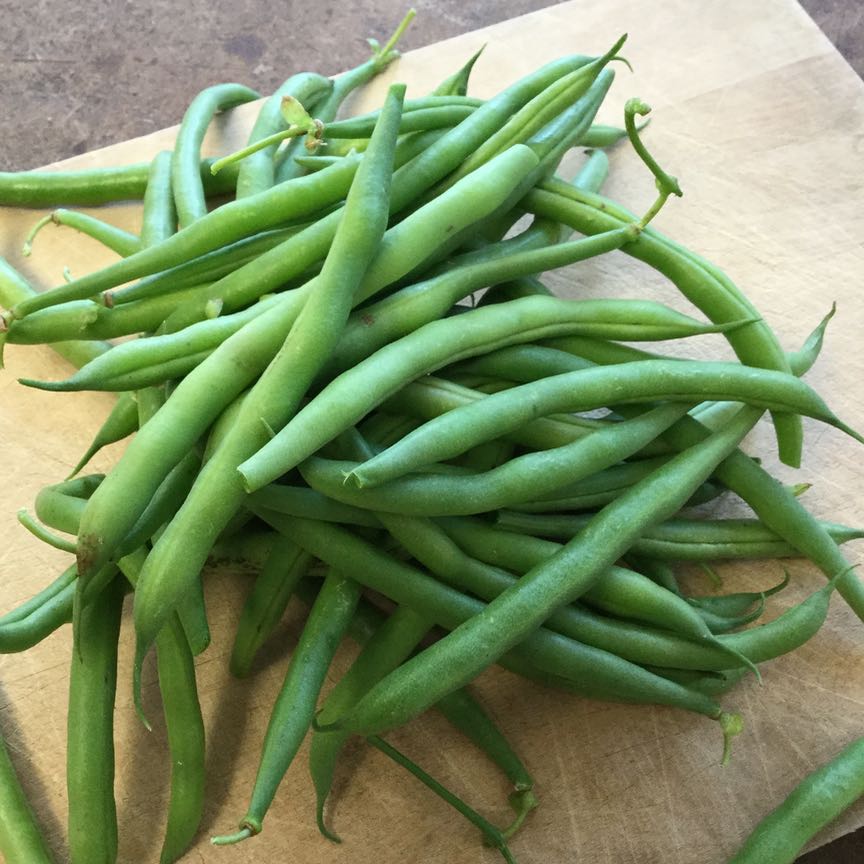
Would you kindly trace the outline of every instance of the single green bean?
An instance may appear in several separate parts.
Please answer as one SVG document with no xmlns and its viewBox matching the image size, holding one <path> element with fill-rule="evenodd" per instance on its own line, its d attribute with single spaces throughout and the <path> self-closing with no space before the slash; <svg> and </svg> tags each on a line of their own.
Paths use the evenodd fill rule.
<svg viewBox="0 0 864 864">
<path fill-rule="evenodd" d="M 6 864 L 53 864 L 53 860 L 29 802 L 21 785 L 10 758 L 8 745 L 0 734 L 0 851 Z"/>
<path fill-rule="evenodd" d="M 81 625 L 76 632 L 76 643 L 72 653 L 67 730 L 67 788 L 70 859 L 74 864 L 113 864 L 117 855 L 117 825 L 114 792 L 114 707 L 116 687 L 118 641 L 124 592 L 124 580 L 115 577 L 111 583 L 82 615 Z"/>
<path fill-rule="evenodd" d="M 76 476 L 101 448 L 126 438 L 138 429 L 138 412 L 134 394 L 130 392 L 121 394 L 106 419 L 100 427 L 88 448 L 70 473 L 70 477 Z"/>
<path fill-rule="evenodd" d="M 141 235 L 140 240 L 143 247 L 152 246 L 166 239 L 176 232 L 177 224 L 177 217 L 171 185 L 171 171 L 172 153 L 168 151 L 161 151 L 153 158 L 148 175 L 147 188 L 144 195 Z"/>
<path fill-rule="evenodd" d="M 850 743 L 829 761 L 807 775 L 780 805 L 761 821 L 748 837 L 740 850 L 729 860 L 729 864 L 792 864 L 806 844 L 816 833 L 835 819 L 864 794 L 864 738 L 858 738 Z"/>
<path fill-rule="evenodd" d="M 42 228 L 50 224 L 69 227 L 96 240 L 109 249 L 124 257 L 142 249 L 141 237 L 85 213 L 61 208 L 55 210 L 37 222 L 26 237 L 22 252 L 25 257 L 31 256 L 33 241 Z"/>
<path fill-rule="evenodd" d="M 216 113 L 259 98 L 260 94 L 242 85 L 232 83 L 215 85 L 204 89 L 193 99 L 185 113 L 178 132 L 172 157 L 171 170 L 171 183 L 180 229 L 185 228 L 207 214 L 206 200 L 199 169 L 201 145 L 208 126 Z"/>
</svg>

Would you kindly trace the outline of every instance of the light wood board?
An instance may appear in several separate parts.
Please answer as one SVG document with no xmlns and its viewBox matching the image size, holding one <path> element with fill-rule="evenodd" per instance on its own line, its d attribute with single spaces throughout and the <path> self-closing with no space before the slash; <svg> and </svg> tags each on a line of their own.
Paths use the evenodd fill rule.
<svg viewBox="0 0 864 864">
<path fill-rule="evenodd" d="M 754 301 L 789 350 L 797 347 L 834 300 L 839 304 L 822 357 L 808 378 L 848 423 L 864 429 L 862 344 L 864 260 L 864 85 L 806 15 L 792 0 L 710 2 L 614 0 L 600 4 L 577 0 L 409 53 L 354 104 L 358 110 L 378 104 L 388 81 L 404 80 L 414 95 L 423 94 L 485 43 L 470 91 L 485 97 L 546 61 L 567 52 L 602 53 L 622 31 L 631 35 L 624 51 L 636 73 L 619 65 L 617 79 L 600 119 L 620 124 L 624 99 L 639 95 L 655 107 L 646 139 L 664 166 L 679 176 L 686 197 L 670 202 L 656 226 L 723 267 Z M 533 772 L 542 804 L 511 846 L 521 864 L 660 864 L 719 864 L 802 776 L 864 731 L 864 628 L 837 598 L 820 635 L 793 655 L 765 665 L 763 687 L 747 679 L 723 701 L 743 713 L 746 725 L 729 768 L 720 768 L 721 733 L 711 721 L 668 709 L 609 705 L 549 693 L 500 671 L 484 674 L 477 688 Z M 303 617 L 295 606 L 252 681 L 234 682 L 227 673 L 227 656 L 248 577 L 221 571 L 207 579 L 214 643 L 198 661 L 199 683 L 210 743 L 208 805 L 197 844 L 184 860 L 229 863 L 275 861 L 464 864 L 497 860 L 469 827 L 378 753 L 353 745 L 340 774 L 330 819 L 346 842 L 336 847 L 317 835 L 304 747 L 284 782 L 260 837 L 236 847 L 214 850 L 208 835 L 229 831 L 243 814 L 267 717 Z M 30 505 L 40 486 L 64 477 L 109 410 L 110 396 L 45 394 L 17 385 L 18 374 L 59 379 L 67 369 L 45 348 L 9 349 L 0 382 L 0 435 L 4 467 L 0 495 L 0 611 L 10 609 L 52 579 L 66 559 L 27 535 L 14 521 L 17 508 Z M 70 634 L 66 627 L 30 652 L 0 659 L 0 722 L 60 861 L 65 858 L 65 710 Z M 130 691 L 132 628 L 126 609 L 117 708 L 117 793 L 123 862 L 158 861 L 168 769 L 160 725 L 149 735 L 135 720 Z M 507 820 L 506 784 L 441 718 L 430 713 L 392 736 L 392 740 L 496 822 Z M 864 450 L 833 429 L 806 421 L 806 452 L 803 470 L 778 469 L 785 480 L 813 482 L 805 500 L 818 516 L 857 525 L 864 522 Z M 78 276 L 111 260 L 96 245 L 69 231 L 45 229 L 26 263 L 17 252 L 38 212 L 0 210 L 0 252 L 43 286 L 59 283 L 64 265 Z M 554 278 L 572 296 L 596 294 L 667 299 L 687 309 L 657 274 L 617 253 Z M 632 152 L 623 146 L 614 156 L 608 193 L 638 211 L 653 198 L 653 183 Z M 172 143 L 171 129 L 69 160 L 69 167 L 145 160 Z M 207 147 L 225 153 L 241 142 L 255 112 L 251 105 L 220 119 Z M 769 617 L 798 601 L 823 580 L 810 565 L 794 562 L 792 587 L 769 603 Z M 773 584 L 780 568 L 747 563 L 722 568 L 728 590 Z M 817 839 L 818 844 L 864 823 L 864 806 L 859 804 Z M 771 430 L 763 424 L 747 446 L 776 468 Z M 114 206 L 107 218 L 135 230 L 141 217 L 137 206 Z M 160 713 L 153 667 L 147 666 L 144 689 L 152 718 Z M 348 667 L 352 654 L 344 650 L 328 676 L 330 683 Z M 714 340 L 704 353 L 720 356 L 723 343 Z M 104 468 L 116 457 L 116 448 L 96 463 Z M 849 547 L 850 561 L 860 561 L 860 546 Z"/>
</svg>

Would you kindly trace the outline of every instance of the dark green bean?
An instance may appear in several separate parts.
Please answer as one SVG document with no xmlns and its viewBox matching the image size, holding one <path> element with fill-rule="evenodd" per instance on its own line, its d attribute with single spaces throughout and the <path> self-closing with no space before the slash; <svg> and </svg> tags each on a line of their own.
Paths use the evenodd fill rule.
<svg viewBox="0 0 864 864">
<path fill-rule="evenodd" d="M 272 712 L 248 809 L 237 834 L 214 838 L 212 842 L 218 846 L 234 843 L 261 832 L 264 817 L 286 772 L 298 749 L 313 719 L 317 698 L 327 670 L 349 624 L 359 599 L 359 585 L 332 570 L 328 575 L 311 611 L 291 660 L 288 672 Z"/>
<path fill-rule="evenodd" d="M 67 773 L 68 827 L 70 858 L 73 864 L 113 864 L 117 855 L 117 825 L 114 792 L 114 706 L 116 687 L 118 641 L 124 592 L 124 581 L 116 577 L 82 614 L 81 625 L 76 631 L 70 680 L 67 731 Z"/>
<path fill-rule="evenodd" d="M 247 677 L 259 649 L 269 637 L 281 619 L 296 585 L 308 569 L 311 557 L 288 538 L 278 537 L 245 602 L 237 627 L 230 662 L 231 673 L 237 677 Z"/>
</svg>

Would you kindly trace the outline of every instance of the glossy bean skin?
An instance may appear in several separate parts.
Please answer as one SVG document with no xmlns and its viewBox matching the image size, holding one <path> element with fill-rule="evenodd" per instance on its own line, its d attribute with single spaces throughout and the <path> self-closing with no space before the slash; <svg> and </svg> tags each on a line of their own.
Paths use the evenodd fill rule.
<svg viewBox="0 0 864 864">
<path fill-rule="evenodd" d="M 145 247 L 154 245 L 170 237 L 177 229 L 177 215 L 173 195 L 171 179 L 172 155 L 171 151 L 160 151 L 152 160 L 148 174 L 148 181 L 144 196 L 141 233 L 140 231 L 141 246 Z"/>
<path fill-rule="evenodd" d="M 6 741 L 0 735 L 0 851 L 6 864 L 53 864 L 54 859 L 49 850 L 11 761 Z"/>
<path fill-rule="evenodd" d="M 749 836 L 740 850 L 729 860 L 729 864 L 792 864 L 811 837 L 836 818 L 864 794 L 864 738 L 858 738 L 841 750 L 835 757 L 809 774 L 776 809 L 763 819 Z"/>
<path fill-rule="evenodd" d="M 117 855 L 117 826 L 114 793 L 114 726 L 113 721 L 117 668 L 117 654 L 124 586 L 122 579 L 115 578 L 83 614 L 72 655 L 67 732 L 67 783 L 70 860 L 75 864 L 113 864 Z"/>
<path fill-rule="evenodd" d="M 296 218 L 301 218 L 341 199 L 350 183 L 356 166 L 341 164 L 309 176 L 224 205 L 211 213 L 202 216 L 159 244 L 145 249 L 96 272 L 17 304 L 12 311 L 15 317 L 23 317 L 35 311 L 66 301 L 89 298 L 132 279 L 148 275 L 185 262 L 225 245 Z"/>
<path fill-rule="evenodd" d="M 244 502 L 244 492 L 235 468 L 269 437 L 268 428 L 279 429 L 291 417 L 318 371 L 331 355 L 354 301 L 354 295 L 380 247 L 389 211 L 389 185 L 404 89 L 403 85 L 392 86 L 367 155 L 356 176 L 345 205 L 345 214 L 314 289 L 297 317 L 297 325 L 282 333 L 282 344 L 274 358 L 246 396 L 231 429 L 210 456 L 185 501 L 150 553 L 137 589 L 134 611 L 137 640 L 136 668 L 162 626 L 197 577 L 215 540 Z M 209 514 L 205 523 L 200 517 L 201 507 Z"/>
</svg>

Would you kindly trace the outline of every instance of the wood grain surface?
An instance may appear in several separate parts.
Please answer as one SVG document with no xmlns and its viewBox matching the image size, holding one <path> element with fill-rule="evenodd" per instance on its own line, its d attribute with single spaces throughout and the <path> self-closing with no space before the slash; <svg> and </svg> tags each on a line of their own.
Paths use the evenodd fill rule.
<svg viewBox="0 0 864 864">
<path fill-rule="evenodd" d="M 405 80 L 414 95 L 426 91 L 485 43 L 471 90 L 485 97 L 548 59 L 570 51 L 601 53 L 622 31 L 631 34 L 625 52 L 636 73 L 621 68 L 601 120 L 619 123 L 625 98 L 638 95 L 655 107 L 647 140 L 662 164 L 680 178 L 686 197 L 669 203 L 656 226 L 723 267 L 752 299 L 789 349 L 795 349 L 832 303 L 839 303 L 822 357 L 808 378 L 845 420 L 864 429 L 864 367 L 861 350 L 864 213 L 860 205 L 864 160 L 864 86 L 810 19 L 790 0 L 699 4 L 678 0 L 648 7 L 636 0 L 573 1 L 409 53 L 353 107 L 359 110 L 378 103 L 388 80 Z M 521 864 L 563 864 L 574 860 L 602 864 L 720 864 L 802 776 L 864 730 L 864 629 L 838 599 L 822 632 L 800 651 L 765 666 L 763 687 L 747 679 L 723 703 L 743 713 L 746 725 L 729 768 L 720 768 L 721 733 L 711 721 L 667 709 L 603 704 L 550 693 L 498 670 L 482 675 L 477 689 L 536 777 L 541 806 L 512 845 Z M 213 850 L 207 836 L 231 829 L 244 810 L 268 714 L 298 632 L 303 610 L 294 606 L 251 682 L 229 678 L 226 659 L 249 575 L 221 570 L 207 575 L 207 598 L 215 639 L 196 667 L 209 739 L 207 811 L 197 844 L 184 861 L 235 863 L 270 861 L 464 864 L 497 860 L 469 828 L 377 753 L 354 744 L 340 772 L 331 821 L 346 842 L 335 847 L 317 835 L 304 749 L 287 775 L 261 836 L 237 847 Z M 5 466 L 0 502 L 0 612 L 11 608 L 54 577 L 65 558 L 29 537 L 14 521 L 17 508 L 30 505 L 40 486 L 63 477 L 107 414 L 109 396 L 37 393 L 17 385 L 16 376 L 61 377 L 65 366 L 45 349 L 9 349 L 0 382 L 0 430 Z M 70 634 L 67 628 L 25 654 L 0 658 L 0 722 L 60 861 L 64 858 L 65 780 L 65 712 Z M 161 727 L 148 735 L 134 717 L 130 688 L 132 628 L 128 609 L 123 628 L 117 714 L 117 794 L 123 862 L 157 861 L 168 771 Z M 835 430 L 806 421 L 805 463 L 799 472 L 777 467 L 770 426 L 761 425 L 746 445 L 786 480 L 814 483 L 805 500 L 816 515 L 852 524 L 864 523 L 862 449 Z M 500 777 L 434 713 L 393 734 L 392 740 L 495 821 L 507 818 L 506 789 Z M 26 263 L 16 253 L 37 212 L 0 211 L 0 251 L 42 285 L 59 283 L 64 265 L 78 275 L 108 262 L 110 256 L 72 233 L 45 229 Z M 554 283 L 571 297 L 605 295 L 660 298 L 692 312 L 653 271 L 616 254 L 555 276 Z M 626 147 L 614 155 L 609 194 L 638 211 L 654 197 L 651 179 Z M 68 165 L 123 163 L 148 157 L 172 141 L 168 130 L 73 159 Z M 722 568 L 726 590 L 774 584 L 778 566 L 744 563 Z M 248 107 L 220 119 L 207 145 L 223 153 L 241 141 L 255 111 Z M 792 562 L 793 585 L 768 605 L 771 618 L 823 582 L 806 562 Z M 818 838 L 817 844 L 864 824 L 864 807 L 858 805 Z M 141 212 L 134 206 L 114 206 L 107 215 L 118 224 L 137 229 Z M 154 668 L 147 667 L 144 692 L 151 717 L 159 717 Z M 708 339 L 693 350 L 704 356 L 728 356 L 721 339 Z M 346 649 L 336 659 L 327 686 L 347 668 L 353 652 Z M 743 505 L 729 500 L 724 512 L 744 513 Z M 117 448 L 98 464 L 108 466 Z"/>
</svg>

